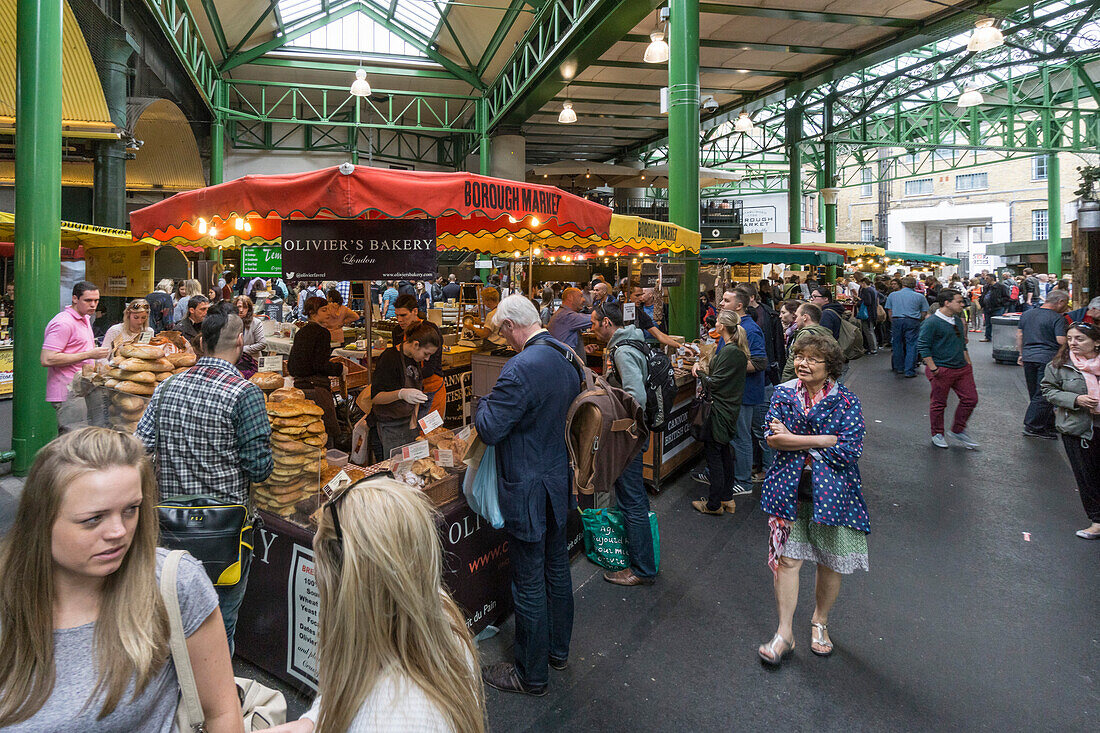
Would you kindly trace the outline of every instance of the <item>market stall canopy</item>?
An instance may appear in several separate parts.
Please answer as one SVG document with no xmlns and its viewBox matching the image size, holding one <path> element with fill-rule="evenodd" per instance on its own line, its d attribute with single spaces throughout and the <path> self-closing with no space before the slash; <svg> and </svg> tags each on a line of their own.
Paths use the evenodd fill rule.
<svg viewBox="0 0 1100 733">
<path fill-rule="evenodd" d="M 128 247 L 137 244 L 161 244 L 153 240 L 135 242 L 129 231 L 78 223 L 62 221 L 60 229 L 62 251 L 69 250 L 78 255 L 81 248 Z M 6 212 L 0 212 L 0 242 L 10 242 L 14 240 L 16 215 Z"/>
<path fill-rule="evenodd" d="M 841 255 L 831 252 L 801 249 L 773 247 L 757 247 L 744 246 L 738 247 L 719 248 L 704 250 L 700 253 L 701 262 L 725 262 L 731 264 L 769 264 L 826 265 L 843 265 L 844 259 Z"/>
<path fill-rule="evenodd" d="M 527 178 L 529 182 L 562 187 L 582 186 L 586 188 L 593 188 L 602 186 L 617 187 L 622 183 L 636 178 L 640 169 L 606 163 L 575 161 L 558 161 L 551 164 L 534 167 L 528 170 Z"/>
<path fill-rule="evenodd" d="M 570 233 L 559 234 L 545 229 L 525 227 L 503 219 L 490 228 L 476 229 L 470 220 L 462 221 L 440 222 L 437 226 L 439 248 L 445 250 L 467 250 L 502 256 L 517 253 L 527 257 L 529 247 L 539 247 L 541 256 L 566 252 L 583 251 L 593 255 L 638 254 L 648 255 L 698 253 L 700 245 L 700 234 L 674 224 L 629 216 L 612 214 L 607 237 L 585 237 Z"/>
<path fill-rule="evenodd" d="M 885 254 L 885 248 L 869 244 L 824 243 L 823 246 L 842 249 L 846 251 L 848 257 L 881 256 Z"/>
<path fill-rule="evenodd" d="M 837 246 L 818 244 L 804 244 L 800 245 L 782 244 L 760 244 L 755 246 L 766 248 L 796 249 L 801 250 L 828 252 L 837 254 L 843 257 L 848 255 L 848 250 Z"/>
<path fill-rule="evenodd" d="M 933 263 L 945 265 L 959 265 L 960 259 L 936 255 L 896 251 L 884 251 L 885 257 L 890 260 L 900 260 L 909 262 L 928 263 Z"/>
<path fill-rule="evenodd" d="M 639 187 L 668 188 L 670 171 L 668 165 L 661 165 L 647 168 L 642 171 L 632 180 L 621 184 L 626 187 Z M 703 188 L 729 182 L 740 181 L 744 175 L 743 171 L 726 170 L 704 167 L 699 167 L 699 187 Z"/>
<path fill-rule="evenodd" d="M 277 224 L 284 219 L 338 219 L 434 218 L 442 230 L 490 231 L 506 224 L 518 233 L 546 231 L 589 238 L 607 236 L 611 217 L 610 208 L 552 187 L 469 174 L 396 170 L 346 165 L 304 173 L 280 175 L 251 175 L 213 186 L 179 194 L 131 213 L 131 228 L 135 238 L 151 236 L 163 243 L 181 238 L 193 244 L 204 240 L 214 247 L 235 246 L 222 241 L 256 238 L 261 219 Z M 268 230 L 267 241 L 277 238 Z"/>
</svg>

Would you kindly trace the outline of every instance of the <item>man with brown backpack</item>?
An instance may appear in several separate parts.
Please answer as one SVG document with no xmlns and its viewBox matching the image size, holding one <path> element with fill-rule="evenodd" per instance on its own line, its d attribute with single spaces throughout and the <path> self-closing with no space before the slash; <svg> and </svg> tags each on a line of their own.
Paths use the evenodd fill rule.
<svg viewBox="0 0 1100 733">
<path fill-rule="evenodd" d="M 648 441 L 646 437 L 642 448 L 615 482 L 616 505 L 623 515 L 626 547 L 630 558 L 630 566 L 621 570 L 604 572 L 604 579 L 614 584 L 626 586 L 651 585 L 656 581 L 657 569 L 653 538 L 649 517 L 650 507 L 642 473 L 643 455 Z M 644 333 L 634 325 L 625 325 L 621 308 L 617 304 L 605 302 L 593 306 L 592 329 L 599 340 L 607 344 L 604 374 L 610 384 L 629 393 L 644 411 L 647 403 L 646 385 L 648 370 L 646 353 L 634 346 L 633 342 L 644 342 Z"/>
</svg>

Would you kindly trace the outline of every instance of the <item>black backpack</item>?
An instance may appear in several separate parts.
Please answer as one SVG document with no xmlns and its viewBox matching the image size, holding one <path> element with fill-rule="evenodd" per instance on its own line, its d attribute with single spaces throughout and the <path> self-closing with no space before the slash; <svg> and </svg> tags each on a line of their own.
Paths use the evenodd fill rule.
<svg viewBox="0 0 1100 733">
<path fill-rule="evenodd" d="M 640 351 L 645 358 L 647 367 L 645 383 L 646 398 L 645 415 L 646 426 L 649 430 L 658 432 L 664 430 L 667 424 L 677 392 L 672 362 L 664 352 L 643 341 L 637 340 L 624 340 L 610 349 L 608 356 L 610 366 L 614 369 L 614 353 L 621 346 L 628 345 Z"/>
</svg>

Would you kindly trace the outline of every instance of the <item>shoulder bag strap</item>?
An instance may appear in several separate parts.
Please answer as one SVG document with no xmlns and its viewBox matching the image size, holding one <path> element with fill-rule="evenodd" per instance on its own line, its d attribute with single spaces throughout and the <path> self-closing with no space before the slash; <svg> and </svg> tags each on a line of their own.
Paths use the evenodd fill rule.
<svg viewBox="0 0 1100 733">
<path fill-rule="evenodd" d="M 160 592 L 164 601 L 169 618 L 171 655 L 175 666 L 180 689 L 182 694 L 180 703 L 184 708 L 194 731 L 204 730 L 204 717 L 183 630 L 181 611 L 179 605 L 177 580 L 179 563 L 185 553 L 181 549 L 169 552 L 163 564 L 160 581 Z"/>
</svg>

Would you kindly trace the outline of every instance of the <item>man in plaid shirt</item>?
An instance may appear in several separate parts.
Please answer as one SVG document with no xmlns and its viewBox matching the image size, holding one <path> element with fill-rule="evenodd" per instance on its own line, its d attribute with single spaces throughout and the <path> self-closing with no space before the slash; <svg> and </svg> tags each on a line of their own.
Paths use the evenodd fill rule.
<svg viewBox="0 0 1100 733">
<path fill-rule="evenodd" d="M 137 435 L 154 458 L 162 500 L 187 495 L 211 495 L 221 502 L 251 506 L 250 482 L 264 481 L 272 473 L 273 461 L 270 441 L 271 429 L 261 389 L 243 378 L 234 365 L 241 355 L 243 348 L 243 322 L 230 308 L 211 310 L 202 323 L 201 342 L 205 355 L 190 369 L 166 380 L 158 386 L 137 427 Z M 231 652 L 238 610 L 244 595 L 252 556 L 250 552 L 243 560 L 242 579 L 234 586 L 215 586 Z"/>
</svg>

